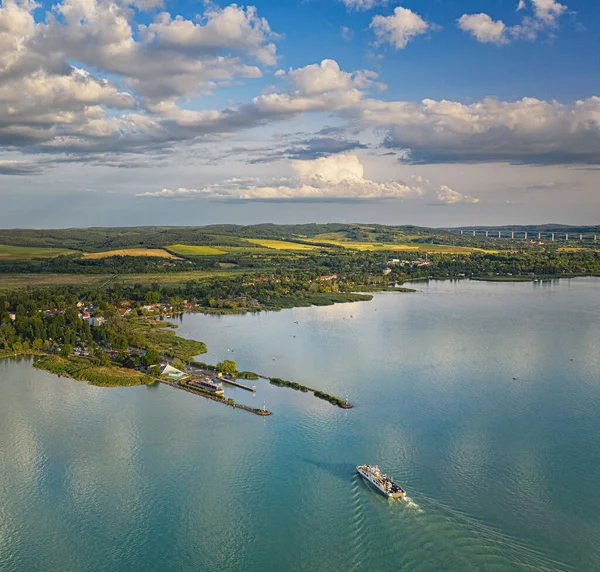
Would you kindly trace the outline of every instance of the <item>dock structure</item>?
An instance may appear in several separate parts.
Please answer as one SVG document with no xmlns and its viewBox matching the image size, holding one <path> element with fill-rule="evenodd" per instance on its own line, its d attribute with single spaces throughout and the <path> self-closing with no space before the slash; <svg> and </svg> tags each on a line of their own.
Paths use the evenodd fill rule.
<svg viewBox="0 0 600 572">
<path fill-rule="evenodd" d="M 250 392 L 256 392 L 256 386 L 251 386 L 245 385 L 241 383 L 235 379 L 231 378 L 223 377 L 222 378 L 218 378 L 218 380 L 240 388 Z M 217 378 L 212 378 L 215 379 Z"/>
<path fill-rule="evenodd" d="M 213 401 L 229 406 L 235 409 L 241 409 L 259 416 L 264 416 L 264 417 L 272 415 L 271 411 L 266 410 L 266 407 L 262 409 L 253 408 L 248 406 L 236 403 L 231 400 L 227 400 L 222 397 L 216 395 L 209 392 L 181 385 L 179 383 L 168 381 L 163 379 L 155 378 L 159 382 L 170 387 L 182 390 L 187 392 L 204 398 Z"/>
<path fill-rule="evenodd" d="M 250 392 L 256 392 L 256 386 L 249 386 L 242 383 L 237 380 L 237 379 L 223 375 L 222 377 L 218 377 L 215 371 L 201 368 L 190 364 L 185 369 L 195 375 L 202 375 L 206 377 L 211 378 L 213 382 L 217 383 L 220 382 L 224 382 L 229 384 L 240 388 Z"/>
</svg>

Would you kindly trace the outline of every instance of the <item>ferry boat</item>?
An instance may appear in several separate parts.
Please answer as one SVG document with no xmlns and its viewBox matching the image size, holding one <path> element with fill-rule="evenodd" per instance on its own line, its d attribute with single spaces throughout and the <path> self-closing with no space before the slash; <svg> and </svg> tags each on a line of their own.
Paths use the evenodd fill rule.
<svg viewBox="0 0 600 572">
<path fill-rule="evenodd" d="M 392 478 L 382 473 L 378 466 L 366 465 L 356 466 L 356 471 L 362 478 L 379 492 L 379 493 L 388 498 L 400 498 L 405 496 L 405 491 L 394 482 Z"/>
</svg>

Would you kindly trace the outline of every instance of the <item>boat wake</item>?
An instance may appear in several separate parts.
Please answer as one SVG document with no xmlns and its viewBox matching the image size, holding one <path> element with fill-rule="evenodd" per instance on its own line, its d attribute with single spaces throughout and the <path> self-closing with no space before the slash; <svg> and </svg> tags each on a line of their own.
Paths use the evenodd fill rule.
<svg viewBox="0 0 600 572">
<path fill-rule="evenodd" d="M 406 508 L 408 508 L 415 511 L 419 513 L 423 513 L 424 512 L 420 505 L 416 503 L 413 499 L 407 496 L 403 497 L 405 498 L 399 499 L 398 500 L 404 504 Z"/>
<path fill-rule="evenodd" d="M 567 571 L 573 569 L 517 538 L 514 538 L 450 506 L 421 494 L 416 495 L 417 501 L 409 496 L 387 500 L 372 494 L 367 496 L 359 490 L 360 480 L 355 480 L 353 492 L 353 526 L 350 570 L 359 570 L 370 554 L 376 554 L 394 566 L 394 570 L 410 570 L 428 572 L 435 570 L 476 570 L 490 568 L 498 568 L 528 571 Z M 387 513 L 387 518 L 382 518 L 381 509 Z"/>
</svg>

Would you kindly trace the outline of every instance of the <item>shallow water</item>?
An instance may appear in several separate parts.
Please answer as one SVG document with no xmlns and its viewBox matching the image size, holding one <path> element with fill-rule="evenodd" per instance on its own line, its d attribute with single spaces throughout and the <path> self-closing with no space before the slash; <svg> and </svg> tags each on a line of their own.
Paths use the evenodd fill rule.
<svg viewBox="0 0 600 572">
<path fill-rule="evenodd" d="M 385 293 L 370 302 L 240 316 L 185 315 L 179 333 L 208 342 L 209 352 L 202 360 L 236 359 L 239 367 L 304 383 L 350 399 L 356 407 L 346 412 L 311 396 L 257 381 L 257 396 L 225 386 L 227 396 L 259 407 L 265 402 L 274 415 L 264 419 L 166 387 L 102 389 L 33 370 L 27 361 L 0 361 L 0 570 L 147 570 L 268 571 L 295 570 L 591 570 L 600 569 L 600 495 L 596 494 L 600 475 L 600 279 L 579 279 L 545 283 L 434 282 L 420 285 L 416 294 Z M 389 501 L 373 493 L 354 474 L 355 464 L 377 463 L 407 490 L 410 500 Z"/>
</svg>

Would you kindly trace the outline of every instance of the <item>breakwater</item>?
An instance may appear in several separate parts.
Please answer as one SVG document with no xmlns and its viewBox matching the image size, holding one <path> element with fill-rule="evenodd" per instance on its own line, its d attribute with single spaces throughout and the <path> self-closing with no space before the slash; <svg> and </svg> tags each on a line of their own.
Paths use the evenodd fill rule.
<svg viewBox="0 0 600 572">
<path fill-rule="evenodd" d="M 312 392 L 315 397 L 329 402 L 333 405 L 337 406 L 343 409 L 350 409 L 354 406 L 346 400 L 343 400 L 333 395 L 311 387 L 294 382 L 275 377 L 269 377 L 259 374 L 258 374 L 260 378 L 268 380 L 273 385 L 280 387 L 287 387 L 297 391 L 305 392 Z"/>
</svg>

